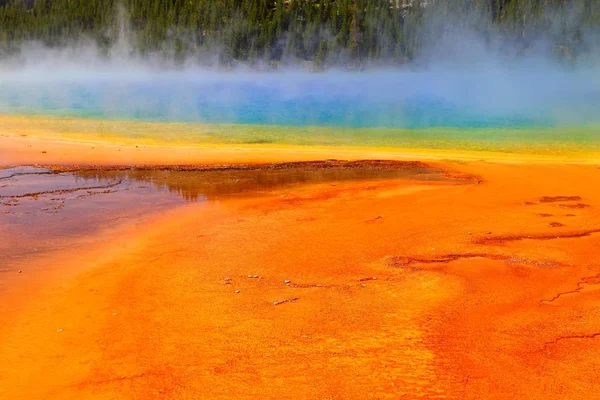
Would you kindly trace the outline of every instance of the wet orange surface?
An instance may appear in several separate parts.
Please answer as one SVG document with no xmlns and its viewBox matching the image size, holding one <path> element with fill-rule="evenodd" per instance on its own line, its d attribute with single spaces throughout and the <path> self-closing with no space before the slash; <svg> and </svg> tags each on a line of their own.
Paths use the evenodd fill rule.
<svg viewBox="0 0 600 400">
<path fill-rule="evenodd" d="M 470 179 L 457 181 L 370 180 L 308 183 L 291 187 L 278 187 L 256 196 L 182 205 L 104 230 L 99 230 L 71 250 L 68 245 L 28 260 L 21 273 L 3 273 L 6 289 L 0 292 L 0 399 L 149 399 L 235 398 L 360 399 L 370 398 L 537 399 L 600 399 L 597 381 L 600 371 L 600 193 L 600 169 L 592 165 L 490 163 L 481 161 L 446 162 L 435 164 Z"/>
</svg>

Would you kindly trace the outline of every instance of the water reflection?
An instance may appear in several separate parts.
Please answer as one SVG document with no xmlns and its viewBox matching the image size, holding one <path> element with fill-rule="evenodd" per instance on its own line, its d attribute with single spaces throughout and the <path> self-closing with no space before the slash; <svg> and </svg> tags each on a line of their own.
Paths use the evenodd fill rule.
<svg viewBox="0 0 600 400">
<path fill-rule="evenodd" d="M 447 180 L 443 173 L 419 163 L 410 163 L 379 161 L 362 161 L 352 162 L 324 161 L 322 162 L 296 163 L 210 168 L 197 168 L 86 170 L 66 172 L 56 172 L 40 168 L 26 167 L 0 169 L 0 257 L 3 261 L 0 272 L 20 270 L 26 258 L 47 251 L 85 242 L 87 237 L 100 229 L 109 228 L 125 221 L 136 221 L 145 215 L 162 211 L 187 202 L 213 201 L 233 196 L 253 196 L 281 188 L 289 188 L 305 184 L 363 180 L 394 179 L 429 180 Z"/>
<path fill-rule="evenodd" d="M 322 162 L 274 164 L 259 166 L 239 166 L 188 170 L 156 169 L 146 170 L 80 171 L 73 173 L 76 177 L 100 182 L 133 181 L 143 185 L 151 185 L 157 190 L 166 190 L 181 197 L 187 201 L 213 200 L 234 195 L 250 195 L 289 186 L 316 183 L 323 183 L 340 181 L 394 179 L 437 180 L 446 179 L 442 173 L 419 163 L 410 163 L 383 161 L 361 161 L 351 162 L 326 161 Z"/>
<path fill-rule="evenodd" d="M 55 196 L 51 200 L 74 197 L 78 199 L 101 193 L 112 193 L 126 191 L 146 194 L 167 192 L 186 201 L 196 201 L 213 200 L 234 195 L 250 195 L 289 186 L 343 181 L 394 179 L 429 180 L 448 180 L 442 172 L 417 162 L 371 161 L 326 161 L 256 165 L 227 166 L 202 168 L 196 167 L 133 169 L 111 169 L 79 170 L 68 172 L 53 172 L 47 169 L 28 167 L 21 167 L 0 170 L 0 199 L 6 206 L 17 203 L 25 199 L 37 199 Z"/>
</svg>

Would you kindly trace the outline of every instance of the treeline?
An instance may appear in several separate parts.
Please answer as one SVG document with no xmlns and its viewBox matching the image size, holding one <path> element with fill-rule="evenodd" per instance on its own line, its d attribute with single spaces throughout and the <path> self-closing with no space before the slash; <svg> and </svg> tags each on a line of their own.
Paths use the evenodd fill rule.
<svg viewBox="0 0 600 400">
<path fill-rule="evenodd" d="M 244 63 L 312 62 L 315 66 L 332 65 L 362 66 L 367 63 L 405 63 L 415 58 L 423 49 L 461 29 L 488 39 L 500 35 L 526 49 L 541 38 L 548 40 L 552 48 L 568 58 L 590 49 L 585 40 L 587 32 L 594 32 L 600 24 L 600 0 L 269 0 L 0 0 L 0 52 L 4 55 L 17 54 L 24 43 L 39 42 L 46 46 L 58 48 L 71 45 L 77 41 L 92 41 L 106 54 L 119 45 L 138 56 L 158 54 L 180 61 L 192 59 L 221 64 Z"/>
</svg>

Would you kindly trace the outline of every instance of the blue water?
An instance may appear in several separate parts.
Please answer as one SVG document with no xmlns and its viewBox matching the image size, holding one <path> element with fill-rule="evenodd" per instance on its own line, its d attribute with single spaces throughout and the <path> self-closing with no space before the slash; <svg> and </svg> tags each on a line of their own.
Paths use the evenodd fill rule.
<svg viewBox="0 0 600 400">
<path fill-rule="evenodd" d="M 24 74 L 0 77 L 0 112 L 100 118 L 163 121 L 308 126 L 427 128 L 432 127 L 496 127 L 501 128 L 587 125 L 600 123 L 600 81 L 593 72 L 523 70 L 505 71 L 453 71 L 341 73 L 315 74 L 302 73 L 238 74 L 223 74 L 194 72 L 158 74 L 84 72 L 28 76 Z"/>
</svg>

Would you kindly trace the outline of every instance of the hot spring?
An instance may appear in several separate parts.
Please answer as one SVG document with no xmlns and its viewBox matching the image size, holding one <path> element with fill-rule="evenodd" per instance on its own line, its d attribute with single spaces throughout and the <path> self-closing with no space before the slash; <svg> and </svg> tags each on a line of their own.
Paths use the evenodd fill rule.
<svg viewBox="0 0 600 400">
<path fill-rule="evenodd" d="M 600 80 L 595 70 L 572 70 L 531 65 L 461 69 L 388 70 L 361 72 L 308 73 L 291 71 L 222 73 L 202 70 L 156 71 L 145 69 L 85 68 L 64 66 L 50 67 L 46 65 L 43 71 L 29 67 L 0 75 L 0 113 L 7 115 L 32 115 L 49 117 L 35 123 L 42 129 L 83 137 L 97 135 L 146 140 L 154 142 L 322 145 L 394 147 L 403 148 L 451 148 L 468 150 L 545 152 L 596 151 L 600 144 Z M 5 123 L 4 130 L 17 129 Z"/>
</svg>

